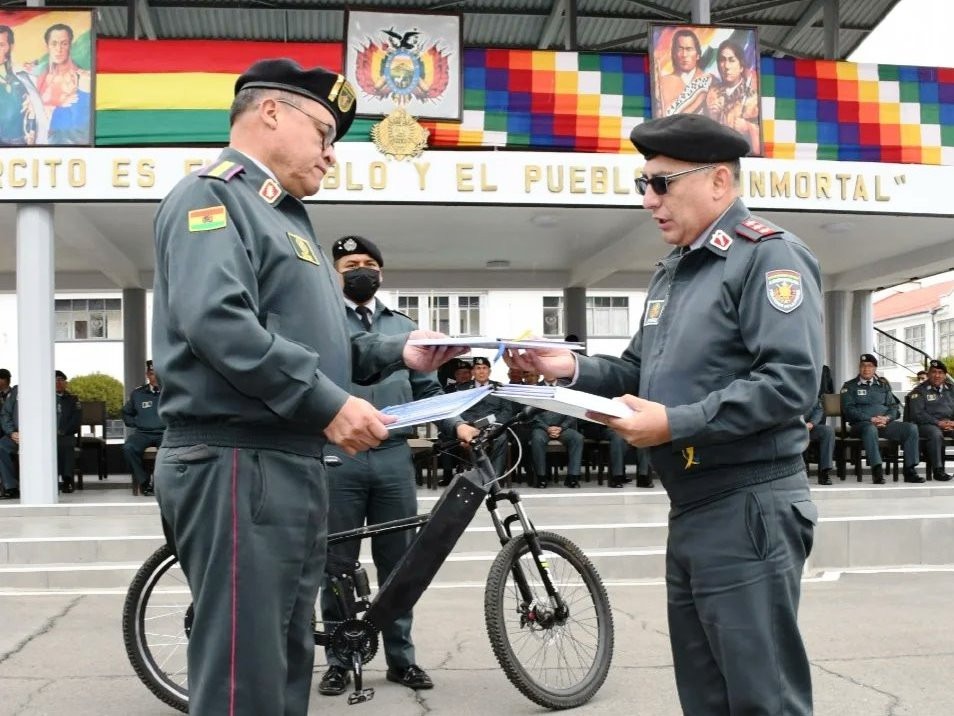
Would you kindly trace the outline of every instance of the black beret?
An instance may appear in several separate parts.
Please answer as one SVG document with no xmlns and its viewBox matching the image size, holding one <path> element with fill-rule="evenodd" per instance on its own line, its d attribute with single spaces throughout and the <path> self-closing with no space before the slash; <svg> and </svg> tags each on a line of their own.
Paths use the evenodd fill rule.
<svg viewBox="0 0 954 716">
<path fill-rule="evenodd" d="M 865 353 L 860 356 L 860 362 L 863 363 L 867 362 L 875 365 L 873 366 L 878 366 L 878 360 L 874 355 L 869 353 Z"/>
<path fill-rule="evenodd" d="M 12 377 L 10 372 L 8 369 L 4 368 L 0 368 L 0 379 L 5 379 L 9 381 Z"/>
<path fill-rule="evenodd" d="M 937 369 L 941 370 L 945 373 L 948 373 L 948 369 L 945 363 L 939 360 L 934 359 L 929 362 L 929 367 L 932 369 Z"/>
<path fill-rule="evenodd" d="M 237 80 L 235 86 L 235 95 L 245 88 L 268 88 L 284 90 L 309 98 L 323 105 L 335 117 L 336 131 L 335 141 L 339 140 L 345 135 L 352 123 L 356 112 L 356 94 L 353 88 L 343 75 L 318 67 L 306 70 L 291 59 L 282 58 L 262 60 L 249 67 Z"/>
<path fill-rule="evenodd" d="M 473 365 L 475 366 L 479 365 L 483 365 L 491 368 L 491 363 L 487 357 L 478 356 L 473 358 Z"/>
<path fill-rule="evenodd" d="M 61 379 L 66 380 L 68 379 L 65 373 L 59 370 L 55 370 L 55 377 Z"/>
<path fill-rule="evenodd" d="M 150 359 L 145 362 L 147 372 L 148 371 L 152 371 L 154 370 L 153 365 L 153 360 Z"/>
<path fill-rule="evenodd" d="M 458 358 L 455 366 L 454 370 L 464 369 L 468 369 L 468 370 L 472 368 L 472 364 L 467 360 Z"/>
<path fill-rule="evenodd" d="M 740 133 L 705 116 L 692 114 L 676 114 L 643 122 L 632 130 L 630 138 L 635 147 L 648 160 L 658 155 L 689 162 L 703 163 L 735 160 L 750 153 L 749 142 Z"/>
<path fill-rule="evenodd" d="M 332 248 L 333 260 L 336 261 L 342 257 L 354 254 L 366 254 L 376 260 L 379 266 L 383 267 L 383 257 L 378 247 L 371 240 L 358 236 L 354 235 L 340 238 L 334 243 Z"/>
</svg>

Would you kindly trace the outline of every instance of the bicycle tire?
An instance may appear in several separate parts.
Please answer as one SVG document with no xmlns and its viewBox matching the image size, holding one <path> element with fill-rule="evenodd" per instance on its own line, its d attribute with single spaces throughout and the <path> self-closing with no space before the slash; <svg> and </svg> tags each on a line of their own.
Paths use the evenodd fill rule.
<svg viewBox="0 0 954 716">
<path fill-rule="evenodd" d="M 521 534 L 507 543 L 491 566 L 485 591 L 485 617 L 488 636 L 496 658 L 508 679 L 519 691 L 536 704 L 556 710 L 578 707 L 592 699 L 605 680 L 612 660 L 614 635 L 612 613 L 607 593 L 593 564 L 573 542 L 556 533 L 540 532 L 538 538 L 546 558 L 553 583 L 570 606 L 572 619 L 574 608 L 588 609 L 584 597 L 589 596 L 596 623 L 595 633 L 597 642 L 593 651 L 592 662 L 578 683 L 558 688 L 533 676 L 521 660 L 508 629 L 505 606 L 511 572 L 521 559 L 531 554 L 526 536 Z M 566 570 L 556 569 L 554 557 L 564 561 L 581 578 L 585 593 L 583 597 L 577 597 L 578 588 L 568 589 L 571 585 L 559 583 Z M 547 631 L 543 638 L 552 640 L 573 638 L 568 625 L 559 625 Z M 521 568 L 528 579 L 539 574 L 536 565 L 531 561 Z M 527 640 L 534 630 L 531 624 L 520 627 L 521 639 Z M 574 646 L 574 656 L 583 666 L 580 650 Z M 538 592 L 546 597 L 541 581 Z M 557 628 L 561 630 L 559 636 L 552 635 Z M 580 632 L 590 629 L 580 625 Z M 514 596 L 520 601 L 514 585 Z M 569 661 L 564 656 L 564 663 L 569 667 Z"/>
<path fill-rule="evenodd" d="M 145 625 L 146 609 L 156 584 L 163 575 L 179 561 L 167 545 L 163 545 L 146 560 L 137 572 L 128 590 L 124 602 L 122 618 L 123 638 L 127 656 L 138 677 L 155 696 L 168 705 L 183 712 L 188 713 L 188 690 L 173 682 L 157 662 L 149 645 Z"/>
</svg>

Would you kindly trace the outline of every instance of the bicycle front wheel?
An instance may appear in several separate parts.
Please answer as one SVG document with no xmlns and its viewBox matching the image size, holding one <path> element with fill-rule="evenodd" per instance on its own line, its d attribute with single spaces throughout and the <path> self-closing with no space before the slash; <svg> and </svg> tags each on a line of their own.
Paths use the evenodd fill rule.
<svg viewBox="0 0 954 716">
<path fill-rule="evenodd" d="M 563 615 L 548 595 L 525 535 L 519 535 L 506 544 L 492 565 L 485 590 L 485 616 L 488 635 L 497 660 L 512 684 L 534 703 L 553 709 L 575 708 L 589 701 L 603 684 L 611 663 L 614 637 L 612 614 L 607 594 L 595 567 L 573 542 L 556 533 L 542 532 L 538 534 L 543 560 L 553 585 L 567 607 Z M 521 575 L 530 593 L 522 593 L 516 575 Z"/>
<path fill-rule="evenodd" d="M 163 545 L 146 560 L 133 579 L 126 596 L 122 619 L 124 641 L 128 658 L 136 673 L 153 694 L 167 704 L 183 712 L 188 712 L 187 649 L 193 611 L 191 593 L 175 556 L 167 545 Z"/>
</svg>

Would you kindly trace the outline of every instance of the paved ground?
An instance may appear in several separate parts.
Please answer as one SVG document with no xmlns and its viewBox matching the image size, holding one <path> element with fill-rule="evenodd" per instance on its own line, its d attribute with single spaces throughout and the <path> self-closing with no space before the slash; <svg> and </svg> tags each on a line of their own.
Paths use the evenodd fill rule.
<svg viewBox="0 0 954 716">
<path fill-rule="evenodd" d="M 805 582 L 802 623 L 813 665 L 817 714 L 841 716 L 948 716 L 954 712 L 954 689 L 950 687 L 954 664 L 954 611 L 950 608 L 954 574 L 952 570 L 922 573 L 848 573 L 831 580 L 822 577 Z M 168 715 L 177 713 L 161 705 L 135 678 L 123 652 L 120 629 L 121 594 L 0 597 L 0 716 L 39 716 Z M 379 690 L 373 703 L 349 708 L 342 698 L 313 697 L 310 713 L 401 716 L 423 714 L 535 714 L 543 711 L 521 696 L 497 669 L 484 632 L 480 588 L 432 589 L 421 602 L 415 631 L 420 663 L 429 669 L 438 687 L 419 698 L 407 690 L 384 681 L 380 658 L 373 662 L 369 682 Z M 674 690 L 665 619 L 663 586 L 656 584 L 610 586 L 616 621 L 616 652 L 610 676 L 597 698 L 578 712 L 590 714 L 626 714 L 630 716 L 677 716 L 679 712 Z"/>
</svg>

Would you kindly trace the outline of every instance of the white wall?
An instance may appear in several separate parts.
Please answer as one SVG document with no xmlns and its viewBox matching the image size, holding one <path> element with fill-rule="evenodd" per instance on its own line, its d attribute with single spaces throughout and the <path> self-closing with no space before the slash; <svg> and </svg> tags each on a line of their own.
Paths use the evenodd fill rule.
<svg viewBox="0 0 954 716">
<path fill-rule="evenodd" d="M 934 316 L 927 312 L 875 322 L 876 327 L 886 331 L 896 330 L 896 338 L 904 340 L 905 328 L 918 325 L 925 325 L 925 334 L 924 350 L 933 358 L 938 357 L 939 345 L 936 329 L 937 322 L 954 318 L 954 295 L 941 299 L 941 306 Z M 893 384 L 897 389 L 904 390 L 914 385 L 915 372 L 923 367 L 922 362 L 906 363 L 906 347 L 900 344 L 895 344 L 895 360 L 904 366 L 897 366 L 886 363 L 879 365 L 879 373 Z M 876 344 L 879 334 L 875 333 Z"/>
</svg>

